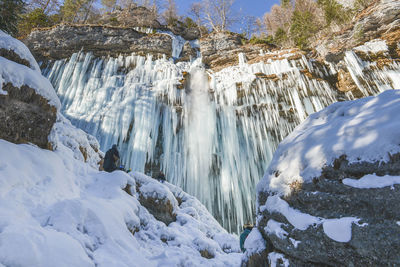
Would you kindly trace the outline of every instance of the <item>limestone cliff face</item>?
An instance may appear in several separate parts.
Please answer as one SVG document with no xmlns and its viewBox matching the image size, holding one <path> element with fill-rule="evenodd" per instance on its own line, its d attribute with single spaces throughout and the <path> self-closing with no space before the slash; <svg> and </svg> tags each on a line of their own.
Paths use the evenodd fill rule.
<svg viewBox="0 0 400 267">
<path fill-rule="evenodd" d="M 399 48 L 397 44 L 400 39 L 400 2 L 396 0 L 376 0 L 371 3 L 372 4 L 354 18 L 354 20 L 350 26 L 340 32 L 334 33 L 329 36 L 320 39 L 312 45 L 316 50 L 319 57 L 325 60 L 336 63 L 342 60 L 346 51 L 352 48 L 374 39 L 382 39 L 387 41 L 392 57 L 399 57 Z"/>
<path fill-rule="evenodd" d="M 165 34 L 149 34 L 141 33 L 131 28 L 127 28 L 106 26 L 87 26 L 69 25 L 63 24 L 50 29 L 38 30 L 32 32 L 24 41 L 38 61 L 43 59 L 54 60 L 68 58 L 73 54 L 82 50 L 86 52 L 92 52 L 96 56 L 112 56 L 116 57 L 121 54 L 130 54 L 134 52 L 142 55 L 151 54 L 157 56 L 164 54 L 171 57 L 172 38 Z"/>
</svg>

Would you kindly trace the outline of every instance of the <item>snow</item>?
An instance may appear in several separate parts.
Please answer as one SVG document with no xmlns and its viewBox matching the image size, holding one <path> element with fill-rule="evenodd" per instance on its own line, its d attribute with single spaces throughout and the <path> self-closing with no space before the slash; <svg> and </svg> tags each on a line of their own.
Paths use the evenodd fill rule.
<svg viewBox="0 0 400 267">
<path fill-rule="evenodd" d="M 283 223 L 279 223 L 272 219 L 271 219 L 267 222 L 267 226 L 264 228 L 265 232 L 270 233 L 268 234 L 273 234 L 282 239 L 286 238 L 288 235 L 288 233 L 284 230 L 282 228 Z"/>
<path fill-rule="evenodd" d="M 388 52 L 388 48 L 387 44 L 385 40 L 377 39 L 367 42 L 360 46 L 353 48 L 353 50 L 362 52 L 367 53 L 371 53 L 376 54 L 380 52 L 384 52 L 384 53 Z"/>
<path fill-rule="evenodd" d="M 349 242 L 351 239 L 351 232 L 353 223 L 358 223 L 359 219 L 354 217 L 348 217 L 329 219 L 313 216 L 290 207 L 288 203 L 277 195 L 269 196 L 265 204 L 259 208 L 261 212 L 267 210 L 271 213 L 275 212 L 283 215 L 295 228 L 303 231 L 307 229 L 311 226 L 316 227 L 322 224 L 324 233 L 330 238 L 338 242 Z M 266 233 L 271 233 L 282 239 L 287 237 L 288 235 L 281 227 L 282 224 L 270 219 L 265 228 Z M 295 242 L 292 242 L 295 247 L 299 244 Z M 360 227 L 366 226 L 357 224 Z"/>
<path fill-rule="evenodd" d="M 40 95 L 49 100 L 49 104 L 54 106 L 58 109 L 62 106 L 56 94 L 54 89 L 51 84 L 46 78 L 42 76 L 40 72 L 32 69 L 28 67 L 14 62 L 0 56 L 0 65 L 2 66 L 0 69 L 0 77 L 2 77 L 2 84 L 11 83 L 15 87 L 19 88 L 24 85 L 26 85 L 33 89 Z"/>
<path fill-rule="evenodd" d="M 302 242 L 297 240 L 296 240 L 292 238 L 289 238 L 289 239 L 293 245 L 295 249 L 296 247 L 297 249 L 298 245 Z"/>
<path fill-rule="evenodd" d="M 183 202 L 177 209 L 178 220 L 167 227 L 164 223 L 157 221 L 139 202 L 136 195 L 130 196 L 122 190 L 127 184 L 132 184 L 134 193 L 136 179 L 146 180 L 150 183 L 159 183 L 155 180 L 140 173 L 127 174 L 121 171 L 116 171 L 112 173 L 100 172 L 92 168 L 89 164 L 75 158 L 73 150 L 59 141 L 57 150 L 53 151 L 44 150 L 32 145 L 17 145 L 0 139 L 0 151 L 8 151 L 0 154 L 0 220 L 0 265 L 11 266 L 168 266 L 240 266 L 241 255 L 237 238 L 227 233 L 197 200 L 176 187 L 166 182 L 158 187 L 153 184 L 153 189 L 168 192 L 171 197 L 175 194 L 182 196 Z M 200 249 L 207 249 L 215 258 L 207 260 L 200 255 Z M 134 229 L 140 230 L 133 235 L 130 231 Z M 166 238 L 166 244 L 160 239 Z"/>
<path fill-rule="evenodd" d="M 315 226 L 321 223 L 321 219 L 299 211 L 290 207 L 288 203 L 280 198 L 278 195 L 269 196 L 264 206 L 260 207 L 260 211 L 262 212 L 266 209 L 271 212 L 276 212 L 280 213 L 285 216 L 292 225 L 296 228 L 301 230 L 305 230 L 311 225 Z"/>
<path fill-rule="evenodd" d="M 323 224 L 323 229 L 325 234 L 330 238 L 338 242 L 348 242 L 351 240 L 352 232 L 351 234 L 352 224 L 358 222 L 359 219 L 352 217 L 344 217 L 346 218 L 334 219 L 326 220 Z"/>
<path fill-rule="evenodd" d="M 262 252 L 265 248 L 266 250 L 266 244 L 259 230 L 255 227 L 254 227 L 246 239 L 244 245 L 245 250 L 246 248 L 245 256 L 249 257 L 247 256 L 257 253 Z"/>
<path fill-rule="evenodd" d="M 277 253 L 278 252 L 273 252 L 268 254 L 268 257 L 270 264 L 271 267 L 281 266 L 288 267 L 289 265 L 289 260 L 286 259 L 283 254 Z M 282 264 L 278 262 L 283 262 Z"/>
<path fill-rule="evenodd" d="M 382 176 L 378 176 L 375 174 L 371 174 L 363 176 L 359 179 L 351 179 L 347 178 L 342 180 L 343 184 L 353 187 L 362 189 L 375 188 L 381 188 L 389 186 L 392 186 L 396 184 L 400 184 L 400 176 L 392 176 L 388 175 Z"/>
<path fill-rule="evenodd" d="M 7 95 L 7 91 L 5 91 L 2 89 L 3 83 L 3 79 L 1 75 L 0 78 L 0 95 Z"/>
<path fill-rule="evenodd" d="M 73 151 L 73 158 L 86 162 L 94 168 L 98 169 L 101 157 L 104 157 L 104 153 L 100 150 L 100 146 L 97 140 L 92 136 L 77 128 L 72 125 L 70 121 L 65 118 L 62 114 L 58 112 L 56 121 L 49 136 L 49 140 L 53 145 L 53 149 L 61 149 L 68 148 L 67 153 Z M 81 151 L 82 149 L 86 154 L 86 159 Z"/>
<path fill-rule="evenodd" d="M 27 47 L 20 41 L 14 38 L 0 30 L 0 48 L 3 48 L 7 50 L 11 50 L 15 52 L 19 57 L 28 61 L 32 69 L 40 73 L 40 69 L 36 61 Z"/>
<path fill-rule="evenodd" d="M 382 161 L 387 162 L 390 154 L 394 154 L 400 152 L 398 141 L 400 137 L 400 121 L 397 117 L 400 112 L 400 90 L 388 90 L 375 97 L 364 98 L 359 100 L 335 103 L 322 111 L 311 115 L 306 121 L 295 129 L 279 146 L 263 178 L 257 186 L 257 190 L 274 192 L 280 195 L 287 195 L 291 193 L 290 185 L 295 182 L 301 183 L 310 182 L 315 177 L 320 176 L 322 168 L 327 165 L 332 165 L 335 159 L 345 154 L 350 163 L 365 161 L 370 162 Z"/>
</svg>

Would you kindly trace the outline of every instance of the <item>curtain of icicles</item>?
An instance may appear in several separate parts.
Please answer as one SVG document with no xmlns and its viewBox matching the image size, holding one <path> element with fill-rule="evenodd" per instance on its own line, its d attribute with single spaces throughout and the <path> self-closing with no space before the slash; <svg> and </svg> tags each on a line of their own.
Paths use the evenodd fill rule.
<svg viewBox="0 0 400 267">
<path fill-rule="evenodd" d="M 334 66 L 318 64 L 305 58 L 274 60 L 248 65 L 243 54 L 239 56 L 239 65 L 214 73 L 206 72 L 201 65 L 201 58 L 191 62 L 181 62 L 176 64 L 171 60 L 133 55 L 115 58 L 95 58 L 89 53 L 79 53 L 66 60 L 49 62 L 43 71 L 53 84 L 62 102 L 63 112 L 76 126 L 97 137 L 104 152 L 115 143 L 119 146 L 124 164 L 133 170 L 150 174 L 162 169 L 168 180 L 198 198 L 213 214 L 222 225 L 231 232 L 238 232 L 243 222 L 254 221 L 255 207 L 255 186 L 264 173 L 279 142 L 310 114 L 319 110 L 336 101 L 354 98 L 350 93 L 339 95 L 326 81 L 319 79 L 328 77 L 336 72 Z M 352 77 L 364 95 L 370 95 L 400 85 L 400 65 L 390 65 L 387 70 L 380 70 L 361 60 L 353 52 L 346 54 L 345 63 Z"/>
</svg>

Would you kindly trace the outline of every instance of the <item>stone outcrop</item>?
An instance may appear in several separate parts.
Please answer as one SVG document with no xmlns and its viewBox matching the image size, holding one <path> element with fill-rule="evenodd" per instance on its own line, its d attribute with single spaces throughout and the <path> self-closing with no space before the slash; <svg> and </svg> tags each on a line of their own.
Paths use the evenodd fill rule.
<svg viewBox="0 0 400 267">
<path fill-rule="evenodd" d="M 282 253 L 291 266 L 396 266 L 400 264 L 400 211 L 397 207 L 400 199 L 400 183 L 395 181 L 400 175 L 400 157 L 398 121 L 394 120 L 400 103 L 400 94 L 396 89 L 371 98 L 348 102 L 337 103 L 310 117 L 280 144 L 264 177 L 258 186 L 257 228 L 260 232 L 264 241 L 273 245 L 274 253 Z M 368 134 L 378 133 L 376 141 L 370 143 L 363 143 L 363 126 L 370 123 Z M 338 151 L 336 146 L 341 146 L 343 138 L 350 141 Z M 253 255 L 248 255 L 246 265 L 253 266 L 250 261 Z M 373 118 L 384 123 L 373 123 Z M 338 130 L 343 133 L 336 136 Z"/>
<path fill-rule="evenodd" d="M 244 44 L 244 40 L 239 34 L 228 32 L 220 32 L 218 33 L 212 33 L 201 38 L 200 41 L 200 51 L 203 57 L 203 61 L 206 65 L 208 67 L 216 71 L 218 71 L 229 66 L 238 65 L 239 62 L 238 57 L 239 53 L 245 53 L 246 57 L 249 62 L 261 61 L 260 50 L 266 51 L 274 48 L 266 45 L 258 45 Z"/>
<path fill-rule="evenodd" d="M 49 148 L 48 137 L 56 120 L 56 115 L 57 111 L 55 107 L 50 105 L 47 100 L 37 93 L 34 89 L 27 86 L 23 86 L 19 88 L 14 86 L 10 83 L 3 85 L 3 90 L 7 92 L 7 95 L 0 95 L 0 139 L 4 139 L 10 142 L 17 143 L 32 143 L 37 145 L 42 148 Z"/>
<path fill-rule="evenodd" d="M 165 223 L 167 226 L 171 223 L 176 221 L 176 212 L 175 210 L 178 205 L 178 203 L 174 196 L 164 187 L 156 180 L 142 179 L 143 180 L 137 179 L 136 182 L 136 190 L 139 196 L 139 202 L 158 220 Z"/>
<path fill-rule="evenodd" d="M 396 0 L 374 0 L 369 7 L 356 16 L 350 26 L 336 33 L 331 34 L 328 38 L 321 38 L 313 44 L 313 45 L 321 58 L 331 62 L 338 62 L 343 59 L 345 51 L 368 41 L 379 38 L 387 40 L 392 49 L 396 50 L 398 41 L 400 40 L 400 2 Z"/>
<path fill-rule="evenodd" d="M 281 214 L 265 211 L 261 213 L 261 219 L 258 226 L 264 237 L 271 240 L 276 250 L 283 253 L 291 262 L 292 266 L 397 266 L 400 262 L 400 257 L 397 251 L 400 247 L 400 241 L 399 237 L 400 230 L 396 222 L 400 217 L 400 211 L 396 208 L 400 197 L 400 185 L 374 189 L 358 189 L 347 186 L 342 183 L 343 177 L 358 179 L 364 175 L 376 173 L 380 175 L 400 175 L 400 153 L 393 156 L 392 160 L 386 164 L 374 163 L 349 164 L 345 157 L 337 159 L 333 165 L 325 167 L 322 174 L 312 182 L 299 185 L 290 196 L 283 198 L 291 207 L 305 213 L 326 218 L 336 218 L 348 216 L 362 218 L 352 229 L 352 238 L 350 242 L 336 242 L 325 235 L 322 225 L 311 227 L 304 231 L 294 228 Z M 282 229 L 287 232 L 287 237 L 282 239 L 274 233 L 264 231 L 270 219 L 283 224 Z M 269 194 L 259 194 L 258 199 L 259 203 L 265 203 Z M 296 247 L 289 239 L 301 241 Z"/>
<path fill-rule="evenodd" d="M 158 20 L 156 15 L 150 10 L 145 7 L 141 6 L 136 6 L 138 5 L 133 3 L 127 8 L 123 9 L 119 7 L 113 12 L 106 13 L 99 19 L 98 23 L 102 25 L 114 26 L 133 27 L 139 27 L 155 29 L 160 29 L 162 26 Z"/>
<path fill-rule="evenodd" d="M 147 34 L 139 32 L 131 28 L 102 26 L 76 25 L 61 24 L 49 29 L 39 29 L 32 32 L 24 41 L 24 42 L 38 61 L 44 59 L 51 60 L 55 60 L 67 58 L 73 54 L 82 50 L 86 52 L 91 52 L 96 56 L 102 57 L 107 55 L 116 57 L 121 54 L 127 54 L 136 53 L 142 55 L 151 54 L 157 56 L 164 54 L 170 57 L 171 53 L 172 41 L 171 37 L 165 34 Z"/>
<path fill-rule="evenodd" d="M 48 100 L 37 92 L 37 88 L 32 88 L 27 85 L 15 85 L 10 82 L 3 82 L 0 75 L 0 89 L 5 93 L 0 93 L 0 139 L 4 139 L 10 142 L 17 143 L 32 143 L 37 145 L 42 148 L 49 148 L 48 138 L 56 118 L 57 111 L 56 107 L 50 104 Z M 0 57 L 7 59 L 10 64 L 17 64 L 22 66 L 26 66 L 30 68 L 34 68 L 27 59 L 25 59 L 15 51 L 11 49 L 0 48 Z M 18 71 L 30 73 L 34 73 L 40 76 L 40 74 L 31 69 L 20 67 Z M 19 73 L 22 77 L 25 73 Z"/>
</svg>

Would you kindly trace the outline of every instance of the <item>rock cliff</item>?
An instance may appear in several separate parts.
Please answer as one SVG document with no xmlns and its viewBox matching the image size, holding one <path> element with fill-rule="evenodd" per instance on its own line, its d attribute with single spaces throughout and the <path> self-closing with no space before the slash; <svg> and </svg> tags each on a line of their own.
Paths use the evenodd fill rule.
<svg viewBox="0 0 400 267">
<path fill-rule="evenodd" d="M 291 266 L 395 266 L 400 264 L 400 256 L 398 252 L 400 245 L 400 214 L 396 206 L 400 196 L 400 169 L 399 122 L 395 118 L 400 106 L 400 93 L 397 89 L 383 93 L 376 97 L 334 104 L 322 111 L 311 116 L 280 144 L 264 177 L 258 186 L 257 228 L 266 243 L 272 244 L 276 253 L 282 253 Z M 248 251 L 246 262 L 247 266 L 255 266 L 252 262 L 268 261 L 266 249 L 259 251 Z"/>
<path fill-rule="evenodd" d="M 139 32 L 131 28 L 105 26 L 73 25 L 62 24 L 50 29 L 35 30 L 23 41 L 30 49 L 37 60 L 53 60 L 69 58 L 72 54 L 80 51 L 91 52 L 96 56 L 100 57 L 105 56 L 112 56 L 117 57 L 121 54 L 128 54 L 135 53 L 143 55 L 152 54 L 156 56 L 160 56 L 164 54 L 170 57 L 172 54 L 172 39 L 169 35 L 163 34 L 147 34 Z"/>
</svg>

